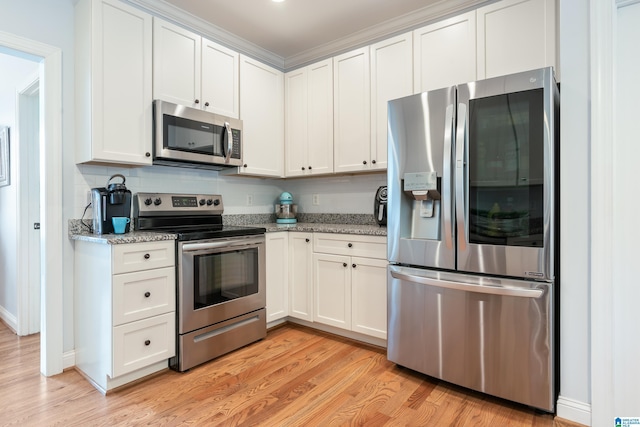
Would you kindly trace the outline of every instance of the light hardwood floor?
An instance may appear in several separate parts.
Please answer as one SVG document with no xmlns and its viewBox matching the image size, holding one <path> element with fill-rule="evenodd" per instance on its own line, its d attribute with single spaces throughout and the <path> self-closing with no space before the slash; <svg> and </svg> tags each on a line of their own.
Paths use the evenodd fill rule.
<svg viewBox="0 0 640 427">
<path fill-rule="evenodd" d="M 387 360 L 383 350 L 299 326 L 289 324 L 269 331 L 266 339 L 183 373 L 168 370 L 138 384 L 117 390 L 104 396 L 97 391 L 74 369 L 48 379 L 39 374 L 39 336 L 17 337 L 0 321 L 0 425 L 39 426 L 189 425 L 202 426 L 322 426 L 345 425 L 374 426 L 536 426 L 575 427 L 579 425 L 544 414 L 538 414 L 532 409 L 450 385 L 397 366 Z"/>
</svg>

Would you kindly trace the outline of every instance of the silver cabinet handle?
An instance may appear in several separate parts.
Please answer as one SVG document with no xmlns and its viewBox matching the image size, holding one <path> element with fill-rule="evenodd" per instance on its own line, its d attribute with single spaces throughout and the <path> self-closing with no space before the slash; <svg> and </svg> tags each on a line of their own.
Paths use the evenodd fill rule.
<svg viewBox="0 0 640 427">
<path fill-rule="evenodd" d="M 539 298 L 544 293 L 543 289 L 536 288 L 532 289 L 504 287 L 505 286 L 490 285 L 470 284 L 442 279 L 437 279 L 413 274 L 391 269 L 390 272 L 394 278 L 410 282 L 436 287 L 463 291 L 467 292 L 489 294 L 504 296 L 508 296 L 532 298 Z"/>
</svg>

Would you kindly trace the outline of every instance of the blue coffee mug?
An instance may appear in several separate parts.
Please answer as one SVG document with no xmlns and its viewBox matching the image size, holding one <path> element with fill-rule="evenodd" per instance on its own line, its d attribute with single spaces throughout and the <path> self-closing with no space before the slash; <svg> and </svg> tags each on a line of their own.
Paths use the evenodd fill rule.
<svg viewBox="0 0 640 427">
<path fill-rule="evenodd" d="M 118 234 L 122 234 L 125 232 L 126 226 L 130 222 L 130 218 L 126 217 L 112 217 L 112 222 L 114 230 L 114 233 Z"/>
</svg>

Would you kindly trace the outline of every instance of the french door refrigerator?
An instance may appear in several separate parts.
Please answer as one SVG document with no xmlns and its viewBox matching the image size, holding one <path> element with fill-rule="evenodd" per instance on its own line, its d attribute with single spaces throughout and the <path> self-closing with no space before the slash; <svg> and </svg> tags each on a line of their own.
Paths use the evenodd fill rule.
<svg viewBox="0 0 640 427">
<path fill-rule="evenodd" d="M 422 93 L 391 101 L 388 110 L 388 359 L 400 365 L 449 382 L 550 412 L 555 412 L 557 375 L 558 229 L 558 152 L 559 98 L 552 67 Z"/>
</svg>

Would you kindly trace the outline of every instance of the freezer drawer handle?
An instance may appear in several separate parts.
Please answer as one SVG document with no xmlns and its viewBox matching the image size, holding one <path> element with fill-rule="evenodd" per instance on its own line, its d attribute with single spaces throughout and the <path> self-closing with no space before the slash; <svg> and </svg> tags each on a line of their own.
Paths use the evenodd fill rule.
<svg viewBox="0 0 640 427">
<path fill-rule="evenodd" d="M 543 289 L 521 289 L 502 287 L 497 286 L 477 285 L 467 284 L 460 282 L 449 281 L 440 279 L 433 279 L 426 277 L 403 273 L 398 271 L 391 270 L 391 274 L 394 278 L 411 282 L 437 287 L 478 293 L 531 298 L 539 298 L 543 293 Z"/>
</svg>

